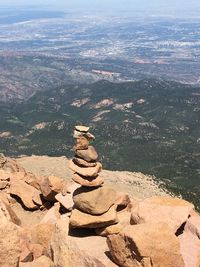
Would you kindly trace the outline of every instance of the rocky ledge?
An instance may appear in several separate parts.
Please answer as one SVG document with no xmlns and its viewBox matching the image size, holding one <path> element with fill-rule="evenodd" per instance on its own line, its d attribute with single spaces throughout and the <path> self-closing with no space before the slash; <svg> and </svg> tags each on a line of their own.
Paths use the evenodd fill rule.
<svg viewBox="0 0 200 267">
<path fill-rule="evenodd" d="M 70 166 L 73 171 L 73 177 L 81 176 L 81 179 L 75 179 L 71 182 L 54 175 L 43 176 L 29 172 L 14 160 L 3 156 L 0 157 L 0 267 L 64 267 L 68 266 L 73 267 L 97 267 L 101 266 L 108 267 L 116 266 L 127 267 L 196 267 L 200 266 L 200 217 L 192 204 L 182 199 L 163 194 L 149 197 L 139 200 L 126 192 L 117 191 L 115 187 L 107 185 L 100 173 L 101 168 L 95 148 L 90 149 L 87 140 L 94 140 L 94 136 L 88 133 L 88 128 L 78 128 L 75 133 L 76 143 L 74 148 L 75 158 L 71 161 Z M 99 183 L 97 179 L 102 179 Z"/>
</svg>

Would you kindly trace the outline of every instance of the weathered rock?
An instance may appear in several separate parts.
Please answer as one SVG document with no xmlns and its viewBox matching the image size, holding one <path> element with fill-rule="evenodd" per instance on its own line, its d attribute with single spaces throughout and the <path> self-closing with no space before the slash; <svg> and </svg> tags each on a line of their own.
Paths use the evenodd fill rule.
<svg viewBox="0 0 200 267">
<path fill-rule="evenodd" d="M 0 190 L 5 189 L 9 184 L 9 182 L 7 181 L 0 181 Z"/>
<path fill-rule="evenodd" d="M 119 234 L 109 235 L 107 238 L 108 245 L 110 249 L 113 260 L 120 266 L 127 267 L 142 267 L 147 266 L 156 267 L 160 266 L 167 267 L 183 267 L 184 265 L 182 257 L 180 253 L 180 247 L 178 238 L 174 234 L 170 227 L 164 223 L 144 223 L 139 225 L 133 225 L 125 227 Z"/>
<path fill-rule="evenodd" d="M 1 200 L 8 205 L 9 205 L 9 198 L 8 200 L 9 195 L 2 191 L 0 191 L 0 200 Z"/>
<path fill-rule="evenodd" d="M 11 173 L 16 172 L 22 172 L 26 173 L 24 169 L 16 162 L 17 161 L 8 157 L 6 157 L 2 154 L 0 154 L 0 169 L 11 172 Z"/>
<path fill-rule="evenodd" d="M 96 229 L 95 230 L 96 233 L 101 236 L 106 236 L 114 234 L 118 234 L 121 231 L 127 226 L 130 225 L 130 221 L 131 213 L 128 211 L 120 211 L 122 212 L 118 212 L 117 215 L 119 222 L 115 224 L 100 228 Z"/>
<path fill-rule="evenodd" d="M 117 194 L 115 204 L 121 208 L 122 207 L 127 207 L 131 202 L 130 198 L 128 194 L 124 192 L 117 192 Z"/>
<path fill-rule="evenodd" d="M 44 249 L 42 245 L 38 244 L 34 244 L 30 243 L 28 246 L 29 249 L 32 254 L 33 258 L 33 260 L 34 260 L 42 256 L 44 251 Z"/>
<path fill-rule="evenodd" d="M 115 190 L 109 187 L 103 187 L 93 188 L 81 187 L 74 191 L 73 198 L 73 202 L 74 200 L 75 207 L 84 212 L 94 215 L 99 215 L 104 213 L 108 211 L 111 206 L 115 203 L 116 195 L 117 195 Z"/>
<path fill-rule="evenodd" d="M 31 262 L 25 262 L 27 263 L 20 262 L 19 267 L 55 267 L 54 263 L 51 260 L 51 259 L 44 255 Z"/>
<path fill-rule="evenodd" d="M 91 215 L 83 212 L 77 209 L 74 209 L 72 212 L 70 219 L 70 226 L 73 228 L 98 228 L 114 224 L 118 222 L 118 220 L 116 210 L 116 206 L 112 206 L 107 212 L 101 215 Z"/>
<path fill-rule="evenodd" d="M 76 143 L 75 148 L 77 150 L 81 150 L 88 149 L 89 143 L 88 139 L 86 137 L 82 136 L 80 136 L 80 137 L 76 139 Z"/>
<path fill-rule="evenodd" d="M 80 175 L 77 173 L 76 172 L 73 176 L 73 181 L 83 186 L 90 187 L 96 187 L 101 186 L 104 182 L 104 180 L 100 177 L 98 176 L 94 178 L 92 177 L 84 177 Z"/>
<path fill-rule="evenodd" d="M 55 260 L 54 261 L 55 267 L 62 267 L 66 266 L 75 267 L 104 267 L 106 266 L 97 259 L 90 256 L 85 252 L 79 249 L 75 242 L 73 240 L 68 234 L 69 229 L 68 227 L 69 223 L 69 219 L 67 218 L 63 218 L 58 221 L 56 225 L 55 232 L 54 231 L 51 241 L 50 252 L 51 258 Z"/>
<path fill-rule="evenodd" d="M 54 176 L 51 176 L 47 177 L 43 177 L 41 181 L 40 180 L 40 185 L 41 191 L 45 199 L 46 199 L 53 202 L 55 201 L 55 195 L 56 195 L 64 190 L 63 189 L 67 190 L 66 187 L 66 182 L 62 179 L 58 177 Z"/>
<path fill-rule="evenodd" d="M 200 265 L 200 241 L 197 236 L 192 233 L 188 231 L 184 231 L 180 236 L 178 236 L 180 243 L 181 252 L 184 262 L 184 267 L 199 267 Z"/>
<path fill-rule="evenodd" d="M 20 220 L 12 209 L 8 204 L 1 200 L 0 201 L 0 210 L 3 215 L 4 213 L 4 215 L 7 219 L 8 221 L 12 222 L 17 225 L 21 225 L 21 221 Z"/>
<path fill-rule="evenodd" d="M 55 203 L 53 207 L 52 206 L 44 216 L 40 222 L 40 224 L 55 224 L 58 219 L 60 218 L 60 214 L 59 211 L 60 207 L 59 203 Z"/>
<path fill-rule="evenodd" d="M 76 150 L 75 152 L 76 156 L 82 158 L 86 161 L 91 162 L 96 161 L 98 159 L 98 155 L 94 147 L 93 146 L 89 146 L 88 149 L 82 150 Z"/>
<path fill-rule="evenodd" d="M 54 225 L 50 223 L 46 223 L 44 224 L 39 224 L 32 228 L 31 231 L 32 243 L 39 244 L 44 248 L 44 251 L 47 251 L 48 247 L 50 243 L 51 237 L 54 230 Z"/>
<path fill-rule="evenodd" d="M 74 205 L 73 198 L 72 199 L 72 194 L 67 194 L 64 196 L 60 193 L 56 195 L 55 198 L 64 208 L 70 211 L 71 211 Z"/>
<path fill-rule="evenodd" d="M 74 171 L 74 172 L 86 177 L 96 177 L 101 170 L 102 169 L 102 165 L 98 162 L 96 166 L 94 167 L 84 167 L 86 168 L 80 167 L 73 162 L 73 160 L 70 160 L 69 163 L 69 168 Z"/>
<path fill-rule="evenodd" d="M 97 164 L 96 160 L 95 162 L 88 162 L 81 158 L 75 157 L 73 158 L 73 162 L 77 165 L 81 167 L 95 167 Z"/>
<path fill-rule="evenodd" d="M 80 125 L 76 125 L 78 126 L 75 126 L 75 130 L 79 131 L 80 132 L 87 133 L 89 131 L 90 127 Z"/>
<path fill-rule="evenodd" d="M 182 256 L 183 256 L 185 267 L 195 267 L 200 266 L 200 216 L 197 212 L 193 211 L 192 211 L 189 218 L 186 223 L 184 229 L 183 233 L 180 235 L 178 237 L 180 241 L 181 251 Z"/>
<path fill-rule="evenodd" d="M 10 193 L 20 198 L 24 205 L 29 209 L 37 209 L 39 204 L 41 206 L 40 191 L 24 182 L 23 180 L 13 179 L 11 180 L 10 189 Z"/>
<path fill-rule="evenodd" d="M 37 189 L 40 190 L 40 183 L 41 177 L 35 175 L 31 173 L 26 173 L 23 179 L 25 182 L 31 186 L 32 186 Z"/>
<path fill-rule="evenodd" d="M 20 240 L 19 236 L 20 232 L 20 228 L 15 224 L 9 221 L 4 214 L 0 208 L 0 266 L 3 267 L 16 267 L 18 266 L 18 262 L 21 250 L 20 249 Z"/>
<path fill-rule="evenodd" d="M 184 226 L 185 231 L 190 232 L 194 235 L 196 235 L 200 240 L 200 214 L 194 211 L 193 210 L 190 214 L 190 216 L 186 222 L 185 228 Z"/>
<path fill-rule="evenodd" d="M 158 196 L 154 197 L 148 198 L 143 201 L 139 202 L 137 207 L 136 208 L 132 210 L 132 222 L 133 224 L 137 224 L 149 222 L 165 222 L 176 232 L 180 227 L 188 218 L 190 213 L 194 208 L 193 204 L 181 199 L 169 197 L 161 197 Z"/>
</svg>

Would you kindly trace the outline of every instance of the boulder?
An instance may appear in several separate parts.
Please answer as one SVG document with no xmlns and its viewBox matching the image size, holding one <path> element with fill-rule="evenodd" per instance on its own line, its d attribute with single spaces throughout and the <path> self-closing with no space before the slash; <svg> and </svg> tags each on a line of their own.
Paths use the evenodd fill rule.
<svg viewBox="0 0 200 267">
<path fill-rule="evenodd" d="M 24 174 L 26 173 L 24 169 L 16 162 L 17 161 L 8 157 L 6 157 L 2 154 L 0 154 L 0 169 L 13 173 L 19 172 L 23 172 Z"/>
<path fill-rule="evenodd" d="M 54 230 L 54 225 L 50 223 L 46 223 L 42 224 L 39 224 L 35 226 L 31 229 L 31 239 L 32 243 L 39 244 L 44 248 L 44 252 L 47 251 L 48 247 L 50 243 L 51 237 Z"/>
<path fill-rule="evenodd" d="M 81 158 L 85 160 L 85 161 L 92 162 L 97 160 L 98 159 L 98 155 L 94 147 L 93 146 L 89 146 L 88 149 L 82 150 L 75 150 L 75 152 L 76 156 Z"/>
<path fill-rule="evenodd" d="M 83 212 L 77 209 L 74 209 L 72 212 L 70 219 L 70 227 L 73 228 L 98 228 L 114 224 L 118 222 L 118 220 L 116 210 L 116 206 L 112 206 L 107 212 L 101 215 L 91 215 Z"/>
<path fill-rule="evenodd" d="M 9 184 L 9 182 L 7 181 L 0 181 L 0 190 L 5 189 Z"/>
<path fill-rule="evenodd" d="M 54 206 L 49 209 L 40 222 L 40 224 L 55 224 L 58 219 L 60 218 L 60 214 L 59 211 L 60 207 L 59 203 L 55 203 Z"/>
<path fill-rule="evenodd" d="M 73 176 L 73 181 L 83 186 L 88 187 L 97 187 L 101 186 L 104 182 L 104 181 L 101 177 L 97 176 L 95 178 L 91 177 L 84 177 L 80 175 L 77 173 L 76 172 Z"/>
<path fill-rule="evenodd" d="M 8 204 L 1 200 L 0 201 L 0 212 L 6 217 L 8 221 L 12 222 L 17 225 L 21 225 L 21 221 L 20 220 L 12 209 Z"/>
<path fill-rule="evenodd" d="M 37 206 L 42 204 L 40 196 L 41 192 L 35 188 L 29 185 L 22 180 L 14 179 L 11 180 L 10 189 L 10 194 L 14 195 L 20 198 L 26 208 L 31 209 L 36 209 L 39 207 Z"/>
<path fill-rule="evenodd" d="M 3 267 L 16 267 L 18 266 L 18 262 L 21 251 L 20 246 L 20 228 L 15 224 L 9 221 L 4 214 L 0 208 L 0 266 Z"/>
<path fill-rule="evenodd" d="M 102 169 L 102 165 L 98 162 L 96 166 L 94 167 L 84 167 L 86 168 L 80 167 L 73 162 L 73 160 L 70 160 L 69 163 L 69 168 L 74 171 L 74 172 L 86 177 L 96 177 L 101 170 Z"/>
<path fill-rule="evenodd" d="M 67 191 L 67 187 L 66 182 L 62 179 L 58 177 L 54 176 L 50 176 L 48 177 L 43 177 L 40 182 L 40 188 L 43 195 L 45 199 L 46 199 L 49 201 L 55 202 L 55 195 L 56 195 L 61 192 L 65 191 Z M 64 192 L 65 195 L 66 192 Z"/>
<path fill-rule="evenodd" d="M 178 236 L 179 240 L 180 240 L 181 252 L 182 255 L 184 260 L 185 267 L 195 267 L 200 266 L 200 216 L 197 212 L 193 211 L 190 215 L 190 216 L 186 223 L 182 234 Z"/>
<path fill-rule="evenodd" d="M 109 235 L 116 234 L 123 230 L 126 226 L 130 225 L 130 221 L 131 215 L 130 211 L 125 211 L 127 210 L 119 212 L 118 211 L 117 215 L 119 222 L 115 224 L 100 228 L 95 229 L 95 232 L 99 235 L 104 237 Z"/>
<path fill-rule="evenodd" d="M 68 237 L 69 225 L 69 219 L 67 218 L 62 218 L 57 222 L 55 230 L 52 236 L 50 248 L 50 255 L 51 257 L 54 261 L 55 267 L 62 267 L 66 266 L 75 267 L 105 267 L 105 265 L 95 258 L 90 256 L 85 252 L 79 249 L 75 242 L 73 240 L 69 235 Z"/>
<path fill-rule="evenodd" d="M 42 245 L 38 244 L 34 244 L 30 243 L 28 246 L 29 249 L 32 254 L 33 258 L 33 260 L 34 260 L 42 256 L 44 251 L 44 249 Z"/>
<path fill-rule="evenodd" d="M 103 187 L 93 188 L 81 187 L 74 191 L 73 198 L 74 203 L 76 208 L 84 212 L 94 215 L 100 215 L 108 211 L 111 206 L 115 203 L 116 195 L 116 191 L 113 189 L 109 187 Z"/>
<path fill-rule="evenodd" d="M 200 241 L 197 236 L 192 233 L 188 231 L 184 231 L 183 234 L 182 234 L 178 236 L 180 243 L 181 254 L 183 258 L 184 262 L 184 267 L 199 267 L 200 265 Z"/>
<path fill-rule="evenodd" d="M 149 198 L 148 198 L 140 202 L 139 202 L 137 207 L 132 209 L 132 224 L 137 224 L 151 222 L 166 222 L 173 230 L 175 232 L 179 229 L 182 224 L 187 221 L 189 215 L 194 208 L 194 205 L 184 200 L 176 198 L 170 197 L 166 197 L 157 196 Z"/>
<path fill-rule="evenodd" d="M 75 151 L 76 150 L 81 150 L 88 149 L 89 143 L 88 139 L 86 137 L 82 136 L 80 136 L 80 137 L 76 139 Z"/>
<path fill-rule="evenodd" d="M 25 262 L 27 263 L 20 262 L 19 267 L 55 267 L 55 266 L 51 259 L 46 256 L 42 255 L 44 256 L 42 256 L 31 262 Z"/>
<path fill-rule="evenodd" d="M 139 225 L 133 225 L 125 227 L 119 234 L 109 235 L 107 238 L 108 245 L 113 259 L 119 266 L 128 267 L 142 267 L 147 266 L 156 267 L 160 266 L 167 267 L 184 267 L 183 259 L 180 253 L 180 246 L 178 238 L 174 234 L 171 228 L 165 223 L 144 223 Z"/>
<path fill-rule="evenodd" d="M 0 191 L 0 200 L 1 200 L 8 205 L 9 205 L 9 198 L 8 200 L 9 195 L 2 191 Z"/>
<path fill-rule="evenodd" d="M 69 194 L 69 193 L 64 196 L 60 193 L 56 195 L 55 198 L 64 208 L 70 211 L 71 211 L 74 205 L 73 198 L 72 199 L 72 194 Z"/>
<path fill-rule="evenodd" d="M 119 208 L 124 208 L 128 206 L 131 202 L 130 198 L 128 194 L 124 192 L 117 192 L 115 203 Z"/>
<path fill-rule="evenodd" d="M 73 160 L 73 162 L 77 165 L 81 167 L 95 167 L 97 164 L 96 160 L 95 162 L 88 162 L 83 159 L 76 157 L 74 157 Z"/>
</svg>

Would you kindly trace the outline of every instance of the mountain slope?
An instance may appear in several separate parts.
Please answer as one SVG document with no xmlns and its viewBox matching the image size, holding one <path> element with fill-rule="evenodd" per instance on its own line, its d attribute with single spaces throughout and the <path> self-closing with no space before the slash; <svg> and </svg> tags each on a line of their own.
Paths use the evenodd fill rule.
<svg viewBox="0 0 200 267">
<path fill-rule="evenodd" d="M 73 144 L 71 134 L 75 124 L 89 124 L 97 138 L 95 145 L 99 151 L 100 157 L 105 167 L 114 170 L 141 171 L 148 174 L 152 174 L 165 181 L 169 189 L 181 194 L 187 199 L 198 202 L 200 192 L 198 186 L 200 167 L 199 147 L 200 143 L 200 89 L 178 83 L 152 79 L 137 82 L 121 83 L 113 83 L 102 81 L 88 85 L 68 85 L 45 92 L 39 92 L 27 101 L 19 105 L 9 106 L 5 104 L 1 106 L 1 129 L 0 148 L 5 154 L 15 156 L 22 154 L 32 154 L 58 156 L 62 155 L 71 156 Z"/>
</svg>

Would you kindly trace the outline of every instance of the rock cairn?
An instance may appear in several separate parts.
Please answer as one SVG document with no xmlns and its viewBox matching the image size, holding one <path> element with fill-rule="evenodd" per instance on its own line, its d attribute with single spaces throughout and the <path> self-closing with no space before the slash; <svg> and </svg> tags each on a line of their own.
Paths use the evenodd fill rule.
<svg viewBox="0 0 200 267">
<path fill-rule="evenodd" d="M 76 142 L 74 148 L 75 154 L 74 158 L 70 161 L 69 166 L 74 173 L 73 176 L 73 180 L 82 186 L 75 190 L 73 195 L 74 207 L 70 219 L 70 224 L 72 228 L 96 228 L 103 227 L 114 224 L 118 222 L 115 202 L 117 196 L 116 191 L 109 187 L 103 186 L 103 179 L 99 176 L 102 166 L 100 162 L 98 162 L 98 155 L 94 147 L 90 145 L 90 141 L 95 140 L 95 137 L 89 131 L 89 127 L 83 126 L 75 126 L 74 133 L 74 138 Z"/>
</svg>

